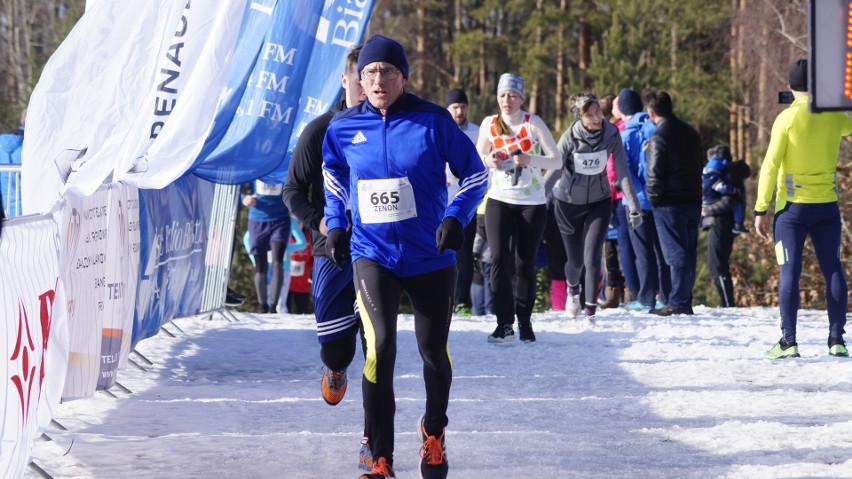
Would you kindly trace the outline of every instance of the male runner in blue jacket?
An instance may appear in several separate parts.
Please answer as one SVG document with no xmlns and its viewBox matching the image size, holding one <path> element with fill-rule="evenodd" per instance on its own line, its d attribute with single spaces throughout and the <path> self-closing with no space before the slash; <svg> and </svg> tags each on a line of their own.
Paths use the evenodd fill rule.
<svg viewBox="0 0 852 479">
<path fill-rule="evenodd" d="M 364 329 L 366 356 L 362 382 L 366 432 L 376 465 L 362 479 L 393 478 L 394 424 L 395 402 L 392 384 L 396 351 L 396 324 L 402 290 L 408 293 L 414 313 L 415 332 L 424 367 L 426 410 L 417 428 L 422 442 L 420 472 L 422 478 L 446 478 L 448 468 L 444 440 L 452 367 L 447 341 L 452 314 L 455 280 L 455 251 L 463 246 L 463 232 L 485 192 L 488 175 L 472 143 L 458 127 L 446 109 L 403 91 L 410 71 L 403 46 L 391 39 L 377 34 L 365 42 L 357 62 L 368 101 L 337 114 L 329 125 L 323 147 L 328 257 L 341 268 L 351 254 L 358 306 Z M 445 165 L 460 179 L 460 190 L 448 205 Z M 351 248 L 348 235 L 347 205 L 351 205 Z"/>
</svg>

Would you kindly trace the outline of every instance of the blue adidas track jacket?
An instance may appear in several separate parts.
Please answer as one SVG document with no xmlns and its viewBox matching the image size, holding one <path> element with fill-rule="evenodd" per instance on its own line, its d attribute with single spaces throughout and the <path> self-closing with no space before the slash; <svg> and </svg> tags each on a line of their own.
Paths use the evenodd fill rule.
<svg viewBox="0 0 852 479">
<path fill-rule="evenodd" d="M 352 220 L 351 258 L 353 262 L 361 257 L 377 262 L 399 277 L 406 277 L 442 269 L 455 264 L 455 252 L 448 249 L 439 255 L 436 246 L 436 230 L 446 216 L 457 217 L 463 228 L 471 220 L 487 186 L 488 174 L 473 144 L 455 123 L 446 109 L 404 92 L 384 116 L 367 101 L 360 105 L 337 113 L 329 125 L 323 145 L 323 170 L 326 200 L 325 213 L 328 230 L 348 227 L 347 206 L 351 204 Z M 359 206 L 358 185 L 364 180 L 407 178 L 410 183 L 416 207 L 416 216 L 398 221 L 364 223 Z M 460 179 L 460 189 L 448 206 L 446 168 L 447 162 L 453 174 Z"/>
</svg>

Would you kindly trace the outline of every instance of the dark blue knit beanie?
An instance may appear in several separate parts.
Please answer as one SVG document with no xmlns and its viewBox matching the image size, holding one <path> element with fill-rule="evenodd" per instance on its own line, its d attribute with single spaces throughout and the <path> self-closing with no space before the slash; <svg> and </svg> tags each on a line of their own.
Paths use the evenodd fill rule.
<svg viewBox="0 0 852 479">
<path fill-rule="evenodd" d="M 402 45 L 394 40 L 379 34 L 375 34 L 365 42 L 358 56 L 358 68 L 359 72 L 363 70 L 365 66 L 375 62 L 382 62 L 389 63 L 399 69 L 405 79 L 408 79 L 409 71 L 409 66 L 405 51 Z"/>
<path fill-rule="evenodd" d="M 617 99 L 618 103 L 618 107 L 622 114 L 626 116 L 631 116 L 642 111 L 643 109 L 643 104 L 639 93 L 626 87 L 619 92 Z"/>
</svg>

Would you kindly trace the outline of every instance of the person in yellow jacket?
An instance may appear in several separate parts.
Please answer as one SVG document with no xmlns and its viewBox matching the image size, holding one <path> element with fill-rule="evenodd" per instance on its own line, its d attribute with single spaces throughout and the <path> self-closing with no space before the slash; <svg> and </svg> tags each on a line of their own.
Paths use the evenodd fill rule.
<svg viewBox="0 0 852 479">
<path fill-rule="evenodd" d="M 838 204 L 836 177 L 837 162 L 841 138 L 852 133 L 852 120 L 846 114 L 835 112 L 814 114 L 808 110 L 807 60 L 802 59 L 793 64 L 789 72 L 789 84 L 795 99 L 792 104 L 778 115 L 772 127 L 770 143 L 760 171 L 754 214 L 757 234 L 767 241 L 770 224 L 767 212 L 775 192 L 774 238 L 776 258 L 780 268 L 779 297 L 782 339 L 763 354 L 765 359 L 778 359 L 799 356 L 796 338 L 797 313 L 800 305 L 799 290 L 803 250 L 806 237 L 810 238 L 826 284 L 826 299 L 829 322 L 829 354 L 833 356 L 849 356 L 843 339 L 848 293 L 848 289 L 840 260 L 841 220 Z"/>
</svg>

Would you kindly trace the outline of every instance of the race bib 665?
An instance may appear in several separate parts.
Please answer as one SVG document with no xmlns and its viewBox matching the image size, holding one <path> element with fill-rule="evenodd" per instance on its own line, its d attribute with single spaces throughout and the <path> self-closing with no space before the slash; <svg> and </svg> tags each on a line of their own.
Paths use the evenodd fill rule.
<svg viewBox="0 0 852 479">
<path fill-rule="evenodd" d="M 358 204 L 361 221 L 366 224 L 394 222 L 416 217 L 416 206 L 412 186 L 407 177 L 390 179 L 358 180 Z"/>
</svg>

